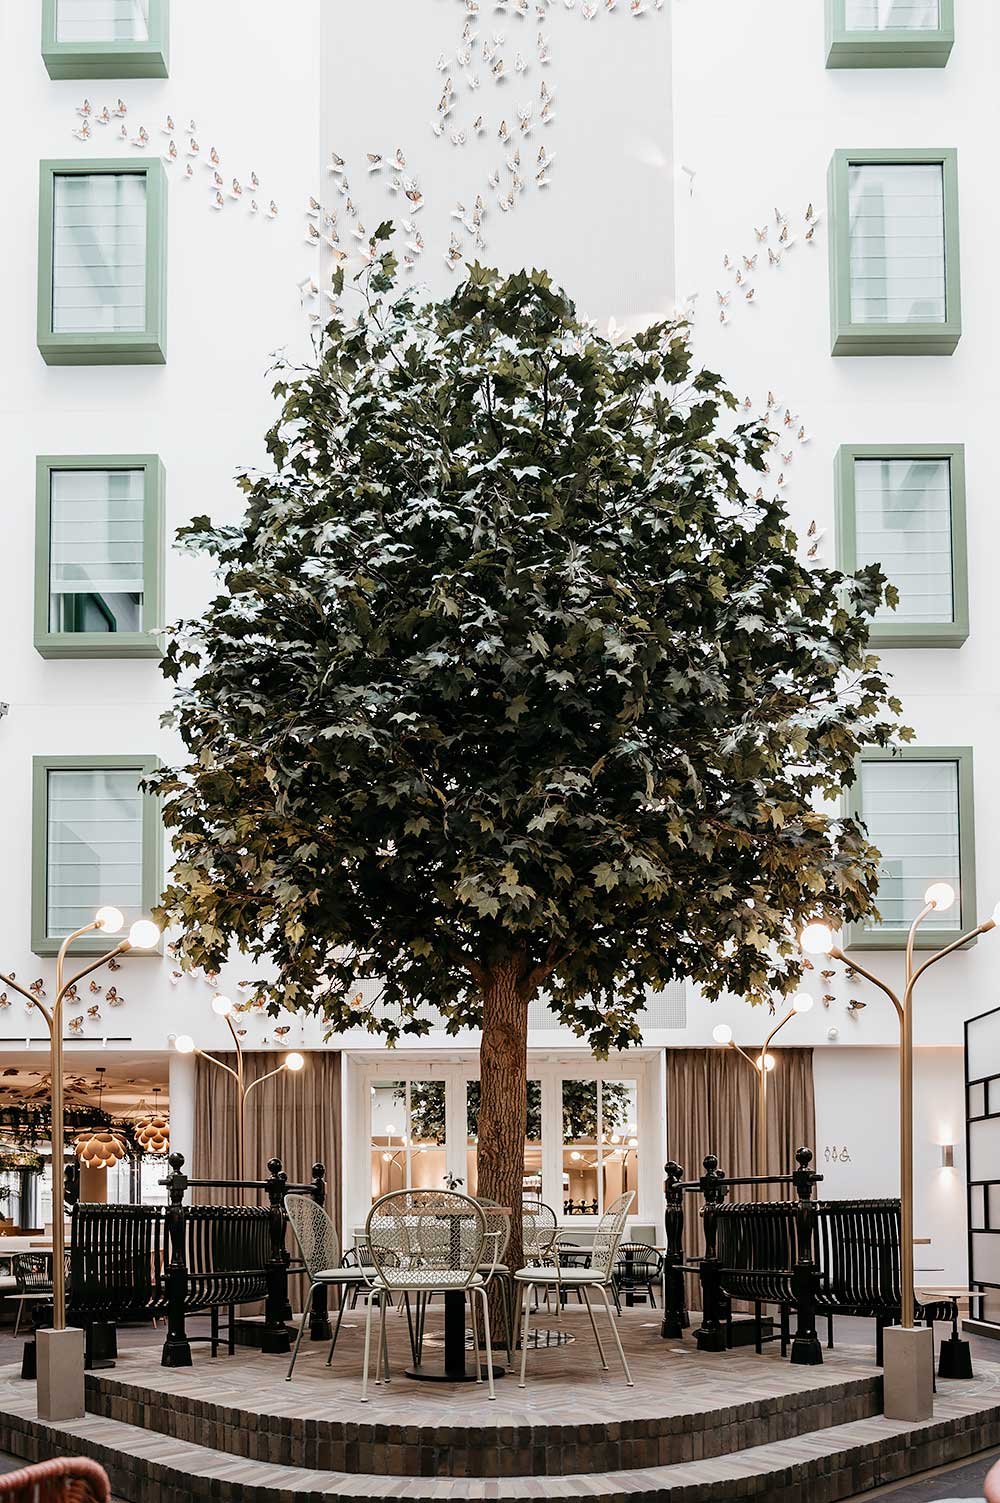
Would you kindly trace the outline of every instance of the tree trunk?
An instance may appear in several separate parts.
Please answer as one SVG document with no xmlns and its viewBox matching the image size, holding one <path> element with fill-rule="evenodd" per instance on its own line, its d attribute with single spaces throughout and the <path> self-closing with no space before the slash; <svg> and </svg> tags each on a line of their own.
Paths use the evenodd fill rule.
<svg viewBox="0 0 1000 1503">
<path fill-rule="evenodd" d="M 521 1215 L 527 1094 L 527 998 L 523 983 L 524 969 L 522 956 L 514 955 L 495 966 L 488 974 L 483 990 L 483 1022 L 480 1052 L 480 1106 L 478 1128 L 478 1194 L 511 1209 L 511 1231 L 506 1260 L 512 1271 L 523 1265 Z"/>
</svg>

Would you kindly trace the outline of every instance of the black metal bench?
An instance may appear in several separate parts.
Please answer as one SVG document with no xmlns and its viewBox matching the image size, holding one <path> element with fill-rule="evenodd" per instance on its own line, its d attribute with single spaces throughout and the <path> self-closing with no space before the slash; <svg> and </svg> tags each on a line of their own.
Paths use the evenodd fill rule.
<svg viewBox="0 0 1000 1503">
<path fill-rule="evenodd" d="M 70 1323 L 84 1327 L 87 1366 L 110 1366 L 117 1354 L 116 1325 L 165 1317 L 168 1327 L 161 1360 L 164 1366 L 191 1365 L 191 1339 L 208 1339 L 214 1357 L 221 1343 L 220 1311 L 228 1310 L 227 1346 L 231 1355 L 235 1350 L 235 1310 L 238 1305 L 265 1301 L 261 1350 L 281 1354 L 290 1351 L 288 1277 L 292 1264 L 286 1248 L 285 1193 L 309 1193 L 321 1203 L 326 1195 L 323 1165 L 315 1165 L 310 1185 L 290 1186 L 278 1159 L 269 1160 L 267 1181 L 194 1181 L 183 1175 L 184 1155 L 171 1155 L 167 1206 L 76 1204 L 72 1206 L 67 1312 Z M 268 1205 L 183 1205 L 185 1192 L 192 1186 L 265 1192 Z M 185 1328 L 187 1316 L 207 1312 L 212 1317 L 209 1337 L 190 1339 Z M 330 1333 L 325 1301 L 313 1306 L 312 1339 L 325 1339 Z"/>
</svg>

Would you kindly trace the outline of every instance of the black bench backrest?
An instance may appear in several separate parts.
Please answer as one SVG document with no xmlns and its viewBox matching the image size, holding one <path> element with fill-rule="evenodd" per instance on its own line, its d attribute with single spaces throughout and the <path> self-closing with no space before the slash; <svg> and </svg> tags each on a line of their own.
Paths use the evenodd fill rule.
<svg viewBox="0 0 1000 1503">
<path fill-rule="evenodd" d="M 817 1206 L 818 1261 L 821 1273 L 819 1301 L 822 1308 L 828 1301 L 847 1309 L 856 1309 L 860 1315 L 898 1310 L 901 1300 L 900 1255 L 901 1235 L 900 1202 L 896 1199 L 854 1200 L 819 1202 Z"/>
<path fill-rule="evenodd" d="M 266 1269 L 271 1259 L 270 1214 L 269 1208 L 240 1206 L 194 1206 L 185 1208 L 185 1256 L 189 1282 L 188 1307 L 192 1309 L 205 1304 L 224 1304 L 262 1299 L 267 1293 Z"/>
<path fill-rule="evenodd" d="M 92 1319 L 103 1314 L 112 1320 L 128 1318 L 130 1313 L 145 1313 L 162 1298 L 164 1209 L 156 1206 L 79 1203 L 73 1206 L 69 1266 L 69 1306 L 87 1311 Z"/>
<path fill-rule="evenodd" d="M 716 1251 L 722 1288 L 732 1298 L 743 1300 L 787 1300 L 790 1296 L 792 1274 L 796 1258 L 796 1202 L 753 1202 L 749 1203 L 723 1203 L 716 1208 Z"/>
</svg>

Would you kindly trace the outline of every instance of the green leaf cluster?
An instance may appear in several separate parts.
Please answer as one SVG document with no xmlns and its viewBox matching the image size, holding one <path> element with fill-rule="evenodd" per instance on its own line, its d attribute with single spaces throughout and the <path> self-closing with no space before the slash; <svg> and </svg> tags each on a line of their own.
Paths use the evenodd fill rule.
<svg viewBox="0 0 1000 1503">
<path fill-rule="evenodd" d="M 802 565 L 782 505 L 759 488 L 772 439 L 761 421 L 744 422 L 721 377 L 693 366 L 685 325 L 663 321 L 620 343 L 599 336 L 543 271 L 506 276 L 476 265 L 448 300 L 426 303 L 399 287 L 389 255 L 376 258 L 361 287 L 358 316 L 333 319 L 307 368 L 281 369 L 268 472 L 241 477 L 247 511 L 238 527 L 195 518 L 180 540 L 214 563 L 219 590 L 200 619 L 177 624 L 163 666 L 176 685 L 172 715 L 189 759 L 154 776 L 177 857 L 158 917 L 182 927 L 184 959 L 215 969 L 233 945 L 269 966 L 269 1005 L 320 1013 L 331 1031 L 364 1026 L 389 1041 L 426 1032 L 440 1012 L 451 1032 L 480 1025 L 483 990 L 498 966 L 513 967 L 523 997 L 543 991 L 553 1012 L 598 1052 L 635 1043 L 647 994 L 680 978 L 766 1004 L 801 977 L 794 933 L 811 916 L 858 921 L 873 908 L 877 857 L 857 822 L 831 811 L 865 746 L 885 746 L 900 734 L 897 705 L 866 642 L 887 583 L 876 565 L 852 575 Z"/>
</svg>

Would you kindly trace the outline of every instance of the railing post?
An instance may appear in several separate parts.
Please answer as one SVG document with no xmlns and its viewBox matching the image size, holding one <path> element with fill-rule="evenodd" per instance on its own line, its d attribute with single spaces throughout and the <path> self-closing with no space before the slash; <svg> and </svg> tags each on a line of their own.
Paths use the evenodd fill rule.
<svg viewBox="0 0 1000 1503">
<path fill-rule="evenodd" d="M 663 1339 L 678 1339 L 690 1324 L 685 1298 L 684 1277 L 680 1266 L 684 1260 L 683 1240 L 684 1226 L 684 1209 L 683 1168 L 673 1161 L 668 1161 L 665 1167 L 666 1178 L 664 1188 L 666 1205 L 664 1219 L 666 1238 L 664 1258 L 663 1309 L 660 1334 Z"/>
<path fill-rule="evenodd" d="M 310 1341 L 329 1341 L 332 1337 L 332 1329 L 329 1317 L 328 1300 L 328 1288 L 322 1284 L 314 1292 L 310 1318 Z M 325 1165 L 316 1162 L 312 1167 L 312 1197 L 317 1204 L 325 1207 L 326 1193 Z M 344 1299 L 345 1291 L 341 1288 L 339 1298 Z"/>
<path fill-rule="evenodd" d="M 797 1166 L 791 1177 L 799 1199 L 796 1210 L 796 1263 L 793 1275 L 793 1290 L 796 1307 L 796 1329 L 791 1348 L 790 1362 L 799 1365 L 818 1365 L 823 1363 L 822 1348 L 815 1329 L 819 1274 L 814 1255 L 816 1237 L 817 1209 L 813 1194 L 814 1186 L 824 1177 L 811 1169 L 812 1153 L 808 1148 L 800 1147 L 795 1154 Z"/>
<path fill-rule="evenodd" d="M 80 1194 L 81 1173 L 79 1160 L 74 1156 L 71 1162 L 67 1163 L 64 1170 L 64 1203 L 73 1207 L 79 1202 Z"/>
<path fill-rule="evenodd" d="M 183 1199 L 188 1186 L 188 1177 L 183 1173 L 184 1155 L 179 1152 L 169 1155 L 170 1174 L 164 1182 L 167 1188 L 168 1202 L 165 1214 L 168 1258 L 165 1277 L 167 1304 L 167 1334 L 162 1351 L 161 1365 L 168 1367 L 192 1366 L 191 1345 L 186 1337 L 185 1311 L 188 1277 L 186 1262 L 186 1222 Z"/>
<path fill-rule="evenodd" d="M 726 1349 L 726 1334 L 723 1322 L 726 1307 L 721 1285 L 716 1246 L 717 1226 L 717 1209 L 726 1196 L 726 1175 L 719 1169 L 717 1157 L 709 1154 L 704 1161 L 704 1172 L 699 1182 L 704 1201 L 702 1212 L 705 1248 L 699 1271 L 703 1294 L 702 1324 L 695 1333 L 698 1350 L 720 1352 Z"/>
<path fill-rule="evenodd" d="M 290 1259 L 285 1246 L 286 1217 L 283 1200 L 288 1179 L 278 1158 L 272 1158 L 267 1165 L 269 1176 L 266 1187 L 269 1203 L 269 1257 L 265 1272 L 266 1280 L 265 1320 L 262 1335 L 261 1350 L 266 1354 L 287 1354 L 290 1350 L 290 1342 L 286 1322 L 292 1315 L 288 1297 L 288 1268 Z"/>
</svg>

